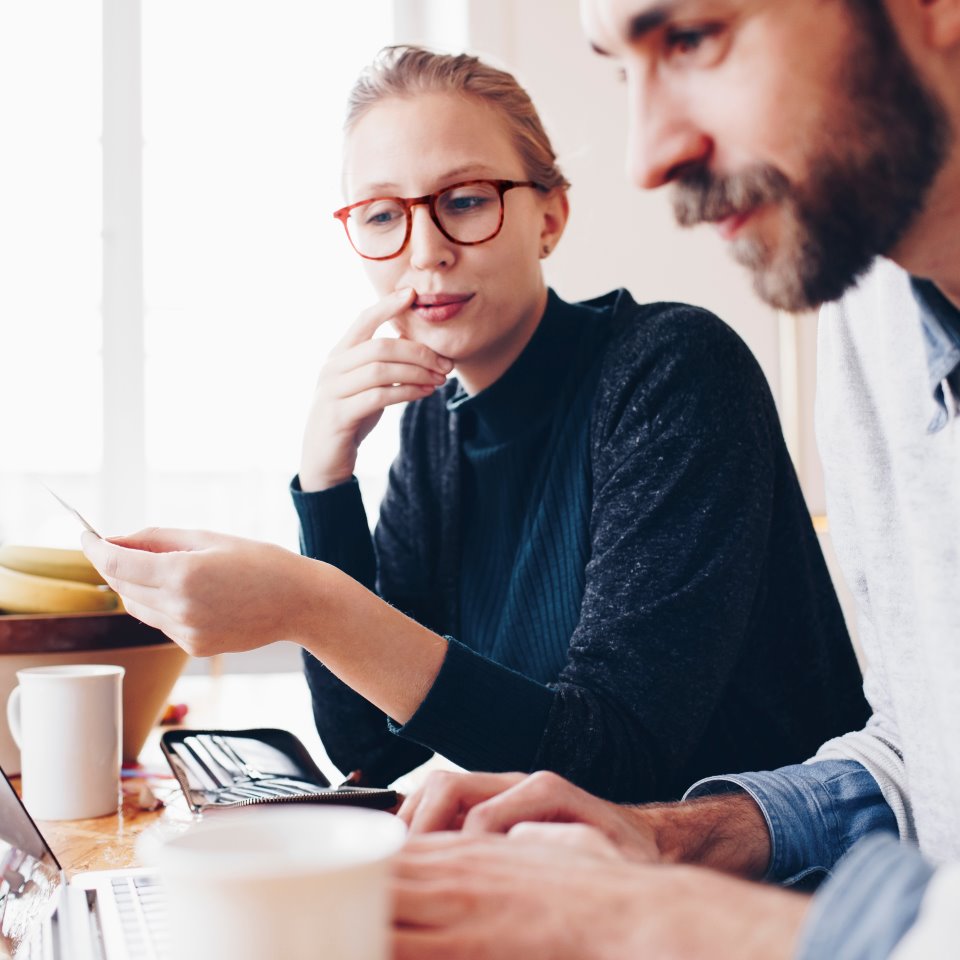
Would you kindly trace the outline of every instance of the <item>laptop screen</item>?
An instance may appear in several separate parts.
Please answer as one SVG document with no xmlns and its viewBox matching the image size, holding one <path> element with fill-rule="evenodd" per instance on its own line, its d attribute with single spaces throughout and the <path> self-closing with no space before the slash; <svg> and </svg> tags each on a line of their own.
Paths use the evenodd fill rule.
<svg viewBox="0 0 960 960">
<path fill-rule="evenodd" d="M 52 914 L 56 906 L 61 878 L 60 865 L 4 773 L 0 768 L 0 940 L 11 956 L 31 929 L 35 929 L 38 923 Z"/>
</svg>

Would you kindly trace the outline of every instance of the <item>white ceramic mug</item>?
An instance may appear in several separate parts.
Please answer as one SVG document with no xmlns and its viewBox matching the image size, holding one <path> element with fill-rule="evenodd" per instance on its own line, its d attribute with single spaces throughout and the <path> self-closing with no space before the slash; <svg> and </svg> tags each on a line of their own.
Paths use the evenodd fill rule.
<svg viewBox="0 0 960 960">
<path fill-rule="evenodd" d="M 379 811 L 344 806 L 276 805 L 244 810 L 220 811 L 174 835 L 162 824 L 144 833 L 138 841 L 138 857 L 158 869 L 167 896 L 174 956 L 181 960 L 210 960 L 211 956 L 245 960 L 281 957 L 285 960 L 386 960 L 389 956 L 389 859 L 402 845 L 406 828 L 400 819 Z"/>
<path fill-rule="evenodd" d="M 123 667 L 107 665 L 63 665 L 23 669 L 17 672 L 18 683 L 7 701 L 7 717 L 10 731 L 21 752 L 21 772 L 24 803 L 34 818 L 42 820 L 84 819 L 112 813 L 118 808 L 119 788 Z"/>
</svg>

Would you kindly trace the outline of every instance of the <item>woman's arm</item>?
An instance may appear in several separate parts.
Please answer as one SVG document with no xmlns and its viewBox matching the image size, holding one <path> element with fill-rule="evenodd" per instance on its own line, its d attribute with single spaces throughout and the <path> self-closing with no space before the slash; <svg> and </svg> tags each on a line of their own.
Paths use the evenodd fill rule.
<svg viewBox="0 0 960 960">
<path fill-rule="evenodd" d="M 377 562 L 360 493 L 353 473 L 359 446 L 380 419 L 385 405 L 428 396 L 443 380 L 453 365 L 421 344 L 401 338 L 374 338 L 379 327 L 409 305 L 413 290 L 394 293 L 362 313 L 331 352 L 319 376 L 304 435 L 300 472 L 290 487 L 300 523 L 301 554 L 330 563 L 370 589 L 377 590 Z M 399 740 L 389 732 L 384 714 L 337 678 L 308 652 L 304 658 L 316 726 L 330 758 L 344 771 L 362 771 L 363 782 L 385 784 L 427 759 L 430 751 Z M 387 598 L 423 622 L 423 612 L 395 596 Z"/>
<path fill-rule="evenodd" d="M 402 722 L 414 713 L 444 660 L 446 641 L 389 605 L 347 575 L 332 566 L 297 555 L 278 546 L 208 532 L 152 529 L 108 542 L 88 533 L 83 539 L 84 551 L 123 598 L 127 612 L 170 636 L 193 656 L 204 657 L 226 652 L 241 652 L 282 640 L 295 641 L 324 662 L 342 681 L 357 689 L 386 714 Z"/>
<path fill-rule="evenodd" d="M 448 428 L 445 400 L 449 391 L 445 390 L 407 407 L 400 422 L 400 450 L 391 467 L 374 538 L 370 535 L 358 485 L 354 480 L 320 493 L 301 493 L 295 480 L 293 496 L 300 520 L 302 553 L 338 567 L 422 624 L 441 634 L 452 629 L 455 565 L 449 551 L 455 550 L 455 523 L 450 505 L 456 503 L 455 440 Z M 361 769 L 365 783 L 387 784 L 427 760 L 433 750 L 392 734 L 383 712 L 340 680 L 311 653 L 304 657 L 316 725 L 331 759 L 343 770 Z"/>
<path fill-rule="evenodd" d="M 310 652 L 304 651 L 305 674 L 310 690 L 315 723 L 329 757 L 344 772 L 360 770 L 365 784 L 385 785 L 429 758 L 431 751 L 397 737 L 389 731 L 385 714 L 367 699 L 340 680 Z M 377 587 L 377 560 L 358 486 L 355 479 L 323 492 L 304 494 L 294 480 L 292 494 L 300 521 L 301 552 L 306 556 L 331 564 L 372 590 Z M 416 609 L 406 598 L 386 597 L 394 604 L 408 611 L 420 622 L 427 622 L 432 611 Z M 391 488 L 401 483 L 403 452 L 391 472 Z M 398 556 L 386 558 L 387 566 L 398 561 Z M 424 565 L 413 565 L 415 569 L 426 575 Z"/>
</svg>

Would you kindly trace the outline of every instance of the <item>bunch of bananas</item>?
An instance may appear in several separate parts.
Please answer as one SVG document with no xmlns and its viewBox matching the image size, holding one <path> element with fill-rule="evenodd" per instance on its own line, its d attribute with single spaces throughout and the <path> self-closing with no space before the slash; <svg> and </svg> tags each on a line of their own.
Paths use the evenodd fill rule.
<svg viewBox="0 0 960 960">
<path fill-rule="evenodd" d="M 0 545 L 0 614 L 54 613 L 64 614 L 111 611 L 120 608 L 119 597 L 105 585 L 103 580 L 81 551 L 51 548 Z"/>
</svg>

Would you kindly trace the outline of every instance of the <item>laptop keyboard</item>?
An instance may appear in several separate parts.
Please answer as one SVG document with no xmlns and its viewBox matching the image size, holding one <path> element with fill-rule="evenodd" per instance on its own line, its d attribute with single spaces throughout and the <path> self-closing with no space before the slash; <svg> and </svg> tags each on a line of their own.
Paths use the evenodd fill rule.
<svg viewBox="0 0 960 960">
<path fill-rule="evenodd" d="M 30 936 L 20 945 L 15 954 L 15 960 L 56 960 L 54 926 L 52 918 L 47 917 L 35 928 Z"/>
<path fill-rule="evenodd" d="M 123 936 L 131 960 L 162 960 L 169 954 L 169 928 L 166 902 L 158 878 L 151 876 L 113 878 L 111 884 L 121 921 Z"/>
<path fill-rule="evenodd" d="M 115 900 L 121 926 L 121 937 L 126 960 L 167 960 L 170 952 L 167 906 L 158 879 L 152 876 L 115 877 L 111 881 L 111 891 Z M 59 914 L 46 918 L 35 926 L 31 935 L 16 952 L 16 960 L 66 960 L 61 955 L 58 928 Z"/>
</svg>

